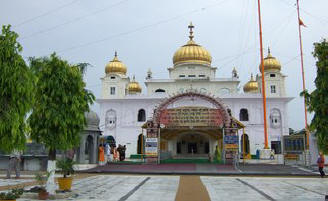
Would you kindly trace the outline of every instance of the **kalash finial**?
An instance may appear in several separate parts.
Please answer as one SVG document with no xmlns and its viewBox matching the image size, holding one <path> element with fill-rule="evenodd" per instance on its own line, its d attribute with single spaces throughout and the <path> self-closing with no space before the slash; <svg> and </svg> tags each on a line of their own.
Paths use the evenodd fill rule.
<svg viewBox="0 0 328 201">
<path fill-rule="evenodd" d="M 117 52 L 116 50 L 114 56 L 117 57 Z"/>
<path fill-rule="evenodd" d="M 268 47 L 268 56 L 266 57 L 272 57 L 270 47 Z"/>
<path fill-rule="evenodd" d="M 190 40 L 193 40 L 193 36 L 194 38 L 193 33 L 193 29 L 194 27 L 191 21 L 188 27 L 190 29 L 189 33 L 191 34 L 189 36 Z"/>
</svg>

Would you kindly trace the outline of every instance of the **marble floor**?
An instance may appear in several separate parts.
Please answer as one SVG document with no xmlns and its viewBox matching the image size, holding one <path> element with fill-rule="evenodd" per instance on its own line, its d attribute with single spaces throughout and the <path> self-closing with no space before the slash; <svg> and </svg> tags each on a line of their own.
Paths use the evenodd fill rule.
<svg viewBox="0 0 328 201">
<path fill-rule="evenodd" d="M 328 178 L 316 178 L 264 177 L 231 177 L 201 176 L 200 179 L 205 186 L 212 201 L 227 201 L 240 200 L 244 201 L 253 200 L 277 200 L 297 201 L 302 200 L 307 201 L 324 200 L 325 195 L 328 194 Z M 138 175 L 134 176 L 128 175 L 97 175 L 74 181 L 72 190 L 74 196 L 64 200 L 84 201 L 88 200 L 111 201 L 142 201 L 146 200 L 167 201 L 174 201 L 179 185 L 180 176 L 156 176 Z M 25 180 L 14 181 L 4 180 L 0 179 L 0 186 L 8 185 L 8 182 L 17 183 Z M 17 201 L 29 201 L 31 200 L 22 198 Z"/>
</svg>

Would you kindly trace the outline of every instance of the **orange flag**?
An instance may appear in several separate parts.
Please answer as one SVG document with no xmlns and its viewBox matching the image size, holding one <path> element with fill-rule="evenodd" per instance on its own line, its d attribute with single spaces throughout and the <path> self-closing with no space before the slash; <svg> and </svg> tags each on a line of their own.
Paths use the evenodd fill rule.
<svg viewBox="0 0 328 201">
<path fill-rule="evenodd" d="M 299 25 L 302 26 L 307 27 L 300 18 L 299 19 Z"/>
</svg>

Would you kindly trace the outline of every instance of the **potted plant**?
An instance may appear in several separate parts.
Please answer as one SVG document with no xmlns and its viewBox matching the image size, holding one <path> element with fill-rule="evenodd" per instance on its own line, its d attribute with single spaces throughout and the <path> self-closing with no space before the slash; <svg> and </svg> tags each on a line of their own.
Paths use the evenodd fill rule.
<svg viewBox="0 0 328 201">
<path fill-rule="evenodd" d="M 4 192 L 0 193 L 0 201 L 16 201 L 16 199 L 20 198 L 20 197 L 23 193 L 23 189 L 14 189 L 9 192 Z"/>
<path fill-rule="evenodd" d="M 65 191 L 69 191 L 71 188 L 72 182 L 72 178 L 71 176 L 74 172 L 73 165 L 75 164 L 73 160 L 71 159 L 66 158 L 66 159 L 59 160 L 58 159 L 56 164 L 58 169 L 60 170 L 63 175 L 63 177 L 62 178 L 58 178 L 59 190 Z"/>
<path fill-rule="evenodd" d="M 35 179 L 39 185 L 38 189 L 37 187 L 38 196 L 39 200 L 47 200 L 49 197 L 49 191 L 48 193 L 45 187 L 45 184 L 50 175 L 50 172 L 46 172 L 46 174 L 39 173 L 35 174 Z"/>
</svg>

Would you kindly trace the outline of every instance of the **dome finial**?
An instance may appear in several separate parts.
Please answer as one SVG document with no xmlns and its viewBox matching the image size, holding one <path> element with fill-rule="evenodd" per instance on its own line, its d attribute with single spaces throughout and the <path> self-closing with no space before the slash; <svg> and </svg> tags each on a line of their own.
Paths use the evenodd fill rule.
<svg viewBox="0 0 328 201">
<path fill-rule="evenodd" d="M 135 75 L 133 75 L 133 80 L 131 81 L 135 82 Z"/>
<path fill-rule="evenodd" d="M 251 81 L 254 81 L 253 77 L 253 73 L 251 73 Z"/>
<path fill-rule="evenodd" d="M 192 40 L 194 36 L 193 35 L 193 30 L 194 26 L 193 25 L 191 21 L 188 27 L 190 29 L 189 33 L 190 33 L 189 37 L 191 41 Z"/>
<path fill-rule="evenodd" d="M 270 48 L 269 46 L 268 48 L 268 54 L 270 54 L 271 53 Z"/>
<path fill-rule="evenodd" d="M 118 55 L 117 56 L 117 51 L 115 51 L 114 56 L 117 57 Z"/>
</svg>

